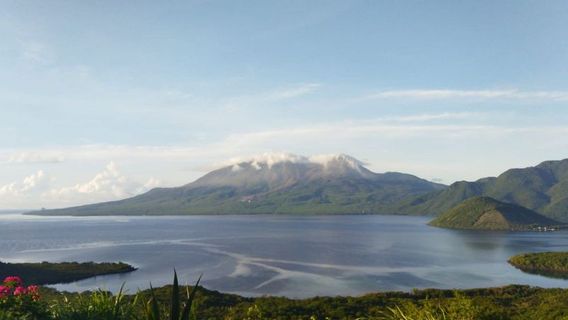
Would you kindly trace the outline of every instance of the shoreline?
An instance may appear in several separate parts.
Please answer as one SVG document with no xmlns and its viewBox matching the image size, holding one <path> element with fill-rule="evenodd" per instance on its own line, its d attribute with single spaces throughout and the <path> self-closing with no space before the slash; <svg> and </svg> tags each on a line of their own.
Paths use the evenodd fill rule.
<svg viewBox="0 0 568 320">
<path fill-rule="evenodd" d="M 18 276 L 26 279 L 29 284 L 40 285 L 55 285 L 68 284 L 100 276 L 129 273 L 138 270 L 138 268 L 126 263 L 122 262 L 49 262 L 44 261 L 35 263 L 31 262 L 21 263 L 0 262 L 0 278 L 4 278 L 8 276 Z"/>
</svg>

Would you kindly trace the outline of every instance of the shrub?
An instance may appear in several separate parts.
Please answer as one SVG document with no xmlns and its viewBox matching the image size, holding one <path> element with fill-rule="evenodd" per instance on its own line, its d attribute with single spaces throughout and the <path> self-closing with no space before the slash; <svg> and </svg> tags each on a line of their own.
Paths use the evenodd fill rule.
<svg viewBox="0 0 568 320">
<path fill-rule="evenodd" d="M 70 299 L 66 296 L 62 301 L 54 303 L 51 307 L 52 317 L 58 320 L 133 320 L 137 319 L 136 314 L 138 301 L 135 297 L 132 301 L 126 301 L 122 287 L 117 295 L 113 295 L 109 292 L 99 290 L 93 293 L 87 294 L 80 294 Z"/>
<path fill-rule="evenodd" d="M 16 276 L 9 276 L 5 278 L 0 286 L 0 319 L 44 319 L 48 317 L 47 307 L 40 301 L 39 289 L 36 285 L 25 286 L 21 278 Z"/>
<path fill-rule="evenodd" d="M 179 297 L 180 294 L 177 274 L 174 269 L 174 277 L 169 314 L 161 311 L 165 308 L 162 308 L 159 305 L 153 289 L 151 286 L 151 298 L 146 303 L 146 320 L 163 320 L 167 319 L 174 320 L 189 320 L 191 315 L 192 307 L 201 277 L 197 281 L 191 292 L 187 290 L 187 296 L 182 309 L 180 304 Z"/>
</svg>

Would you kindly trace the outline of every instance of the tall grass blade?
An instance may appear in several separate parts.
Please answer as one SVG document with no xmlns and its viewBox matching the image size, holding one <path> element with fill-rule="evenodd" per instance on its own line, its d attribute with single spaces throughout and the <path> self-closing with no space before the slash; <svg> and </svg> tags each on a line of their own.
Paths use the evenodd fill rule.
<svg viewBox="0 0 568 320">
<path fill-rule="evenodd" d="M 174 277 L 171 302 L 170 320 L 179 320 L 180 311 L 179 292 L 179 286 L 177 274 L 176 270 L 174 268 Z"/>
<path fill-rule="evenodd" d="M 196 283 L 192 289 L 191 293 L 188 293 L 188 296 L 186 301 L 184 307 L 181 319 L 179 320 L 189 320 L 191 309 L 195 295 L 201 279 L 203 275 L 200 275 Z"/>
<path fill-rule="evenodd" d="M 150 283 L 150 287 L 151 297 L 149 303 L 148 301 L 150 311 L 148 315 L 151 320 L 160 320 L 160 312 L 156 297 L 155 296 L 154 290 L 151 284 Z"/>
<path fill-rule="evenodd" d="M 113 311 L 112 313 L 114 318 L 117 320 L 120 309 L 122 301 L 124 297 L 123 292 L 125 284 L 124 282 L 121 286 L 119 291 L 115 298 L 113 309 Z"/>
</svg>

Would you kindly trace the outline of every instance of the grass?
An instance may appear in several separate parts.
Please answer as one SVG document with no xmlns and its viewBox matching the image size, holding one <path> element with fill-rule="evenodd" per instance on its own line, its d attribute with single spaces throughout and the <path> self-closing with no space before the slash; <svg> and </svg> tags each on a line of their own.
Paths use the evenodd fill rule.
<svg viewBox="0 0 568 320">
<path fill-rule="evenodd" d="M 167 303 L 163 303 L 157 296 L 153 288 L 150 289 L 149 297 L 141 294 L 137 294 L 133 296 L 128 296 L 123 293 L 123 287 L 116 295 L 103 291 L 99 290 L 95 292 L 82 294 L 64 295 L 63 298 L 53 301 L 49 307 L 50 313 L 49 319 L 60 320 L 190 320 L 191 317 L 195 318 L 195 313 L 192 313 L 194 306 L 195 297 L 199 286 L 200 277 L 194 286 L 190 289 L 186 286 L 186 296 L 183 300 L 183 305 L 180 301 L 180 289 L 177 274 L 174 270 L 174 277 L 170 299 Z"/>
<path fill-rule="evenodd" d="M 46 293 L 43 299 L 49 302 L 53 316 L 50 320 L 60 319 L 69 320 L 81 319 L 126 320 L 144 320 L 185 319 L 189 313 L 189 319 L 254 320 L 289 319 L 300 320 L 355 319 L 364 320 L 527 320 L 568 319 L 568 290 L 533 288 L 526 286 L 510 286 L 499 288 L 460 290 L 417 290 L 411 293 L 399 292 L 386 292 L 369 294 L 357 297 L 317 297 L 299 300 L 277 297 L 263 297 L 251 298 L 217 292 L 200 287 L 185 287 L 176 285 L 174 279 L 174 285 L 142 291 L 134 295 L 112 294 L 103 292 L 76 294 Z M 53 313 L 62 306 L 64 312 Z M 188 306 L 192 308 L 184 312 Z"/>
</svg>

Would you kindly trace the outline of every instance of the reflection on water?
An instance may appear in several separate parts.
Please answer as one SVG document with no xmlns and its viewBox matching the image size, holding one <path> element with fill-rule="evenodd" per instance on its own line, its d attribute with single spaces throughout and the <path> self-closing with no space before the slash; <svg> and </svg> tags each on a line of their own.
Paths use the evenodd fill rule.
<svg viewBox="0 0 568 320">
<path fill-rule="evenodd" d="M 131 291 L 148 287 L 150 279 L 155 287 L 171 283 L 172 271 L 175 266 L 183 280 L 191 283 L 203 272 L 204 286 L 211 289 L 248 295 L 270 294 L 303 297 L 318 295 L 355 295 L 373 291 L 392 290 L 409 290 L 413 288 L 463 288 L 497 286 L 514 283 L 551 287 L 567 287 L 568 281 L 523 273 L 507 264 L 508 257 L 521 252 L 565 250 L 568 244 L 568 232 L 538 233 L 475 232 L 446 230 L 426 226 L 427 219 L 418 217 L 378 216 L 330 216 L 306 217 L 272 216 L 170 217 L 96 217 L 78 218 L 62 217 L 52 218 L 0 215 L 0 227 L 3 233 L 0 239 L 0 260 L 16 261 L 124 261 L 141 268 L 133 273 L 98 277 L 56 287 L 63 290 L 79 291 L 100 287 L 116 291 L 124 281 Z"/>
</svg>

